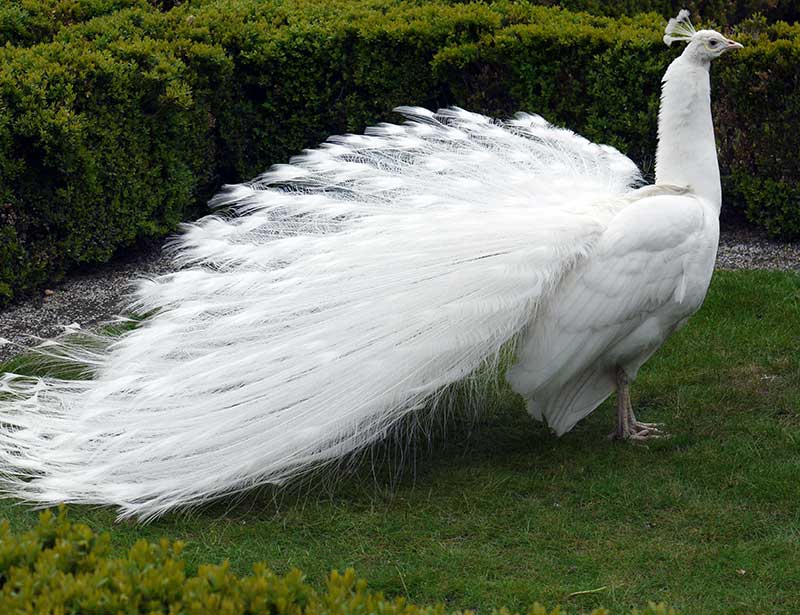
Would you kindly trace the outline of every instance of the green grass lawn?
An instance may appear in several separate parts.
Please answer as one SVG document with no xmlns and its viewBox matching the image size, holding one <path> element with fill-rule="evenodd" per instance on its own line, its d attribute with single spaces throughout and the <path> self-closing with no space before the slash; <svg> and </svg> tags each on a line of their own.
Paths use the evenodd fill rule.
<svg viewBox="0 0 800 615">
<path fill-rule="evenodd" d="M 654 601 L 665 601 L 683 613 L 800 613 L 800 274 L 761 272 L 718 272 L 703 310 L 644 367 L 632 391 L 640 420 L 665 422 L 674 437 L 643 446 L 607 441 L 614 417 L 610 401 L 560 440 L 526 416 L 520 399 L 502 392 L 477 419 L 456 413 L 428 439 L 381 447 L 369 461 L 340 480 L 329 475 L 290 493 L 254 492 L 190 513 L 172 515 L 147 525 L 115 524 L 114 510 L 71 507 L 70 516 L 99 530 L 110 529 L 114 546 L 121 552 L 140 538 L 169 537 L 185 541 L 189 566 L 228 559 L 237 573 L 247 573 L 256 561 L 265 561 L 278 573 L 299 566 L 317 586 L 330 569 L 353 567 L 377 589 L 422 603 L 442 601 L 452 608 L 476 608 L 484 612 L 496 605 L 522 610 L 535 601 L 581 613 L 601 605 L 619 612 Z M 34 525 L 37 514 L 12 502 L 0 500 L 0 512 L 17 531 Z M 573 592 L 598 588 L 602 591 L 570 597 Z M 405 458 L 402 474 L 396 460 Z"/>
</svg>

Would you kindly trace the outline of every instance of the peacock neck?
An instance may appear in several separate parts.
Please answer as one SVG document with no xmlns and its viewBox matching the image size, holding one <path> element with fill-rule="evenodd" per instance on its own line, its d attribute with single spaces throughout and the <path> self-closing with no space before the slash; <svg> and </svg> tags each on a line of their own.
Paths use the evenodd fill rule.
<svg viewBox="0 0 800 615">
<path fill-rule="evenodd" d="M 656 160 L 656 183 L 686 186 L 694 193 L 707 201 L 719 211 L 721 204 L 721 188 L 710 102 L 710 85 L 709 64 L 696 62 L 682 55 L 671 63 L 663 79 L 658 131 L 658 144 Z"/>
</svg>

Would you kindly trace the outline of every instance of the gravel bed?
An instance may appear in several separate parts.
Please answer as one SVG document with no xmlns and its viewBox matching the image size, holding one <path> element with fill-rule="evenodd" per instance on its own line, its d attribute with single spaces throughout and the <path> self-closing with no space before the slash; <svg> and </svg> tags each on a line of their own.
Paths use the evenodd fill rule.
<svg viewBox="0 0 800 615">
<path fill-rule="evenodd" d="M 150 248 L 138 254 L 116 259 L 104 265 L 73 273 L 36 296 L 25 299 L 0 311 L 0 338 L 12 343 L 0 343 L 0 363 L 20 353 L 20 346 L 30 346 L 37 343 L 37 338 L 50 338 L 64 332 L 65 328 L 76 324 L 83 328 L 111 319 L 119 313 L 124 295 L 131 289 L 132 282 L 139 278 L 153 276 L 168 272 L 170 268 L 170 261 L 163 256 L 159 248 Z"/>
<path fill-rule="evenodd" d="M 721 234 L 717 259 L 716 268 L 725 270 L 748 269 L 758 269 L 792 271 L 800 271 L 800 241 L 794 242 L 784 242 L 768 238 L 764 235 L 750 230 L 738 230 L 734 231 L 726 231 Z"/>
<path fill-rule="evenodd" d="M 27 299 L 0 311 L 0 337 L 13 343 L 0 344 L 0 363 L 20 352 L 20 346 L 29 346 L 35 343 L 37 338 L 48 338 L 63 332 L 65 327 L 77 324 L 84 328 L 109 319 L 118 313 L 122 300 L 132 281 L 140 277 L 152 276 L 168 272 L 171 266 L 169 260 L 162 255 L 160 249 L 152 248 L 134 256 L 119 259 L 94 269 L 75 273 L 38 296 Z M 753 231 L 738 230 L 724 232 L 721 237 L 716 268 L 728 270 L 741 269 L 800 270 L 800 242 L 789 243 L 771 240 Z"/>
</svg>

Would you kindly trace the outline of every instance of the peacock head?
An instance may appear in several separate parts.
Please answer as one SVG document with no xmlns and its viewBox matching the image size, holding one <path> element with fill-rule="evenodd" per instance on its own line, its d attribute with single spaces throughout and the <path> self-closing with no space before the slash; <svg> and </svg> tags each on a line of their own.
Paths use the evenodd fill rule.
<svg viewBox="0 0 800 615">
<path fill-rule="evenodd" d="M 680 11 L 677 17 L 669 20 L 663 40 L 669 46 L 676 41 L 682 41 L 687 43 L 687 47 L 683 54 L 703 63 L 707 63 L 728 51 L 743 48 L 741 44 L 732 40 L 713 30 L 704 30 L 696 31 L 689 20 L 689 11 L 685 9 Z"/>
</svg>

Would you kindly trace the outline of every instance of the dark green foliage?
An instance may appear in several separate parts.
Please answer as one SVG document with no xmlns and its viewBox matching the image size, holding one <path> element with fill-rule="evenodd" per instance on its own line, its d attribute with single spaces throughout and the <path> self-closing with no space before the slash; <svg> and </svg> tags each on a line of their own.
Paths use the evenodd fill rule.
<svg viewBox="0 0 800 615">
<path fill-rule="evenodd" d="M 694 17 L 700 16 L 705 20 L 713 20 L 716 24 L 726 25 L 735 24 L 759 12 L 771 20 L 797 21 L 800 17 L 800 4 L 795 0 L 782 1 L 774 0 L 623 0 L 619 1 L 597 0 L 536 0 L 536 4 L 551 6 L 558 6 L 574 11 L 587 11 L 594 14 L 616 17 L 654 11 L 660 15 L 673 15 L 683 8 L 689 9 Z"/>
<path fill-rule="evenodd" d="M 444 615 L 448 612 L 443 605 L 419 607 L 402 598 L 390 599 L 369 590 L 365 581 L 358 579 L 351 568 L 343 573 L 331 572 L 324 592 L 315 591 L 296 568 L 284 576 L 275 575 L 263 564 L 255 564 L 251 575 L 239 577 L 232 573 L 227 562 L 220 565 L 201 565 L 196 575 L 187 575 L 181 553 L 183 544 L 162 539 L 158 544 L 139 539 L 123 558 L 109 558 L 109 534 L 95 535 L 86 525 L 69 523 L 63 509 L 57 517 L 48 511 L 40 515 L 38 526 L 20 535 L 12 535 L 7 522 L 0 523 L 0 609 L 4 613 L 145 613 L 223 615 L 280 613 L 286 615 Z M 673 610 L 652 603 L 641 615 L 675 615 Z M 528 610 L 528 615 L 560 615 L 560 609 L 549 611 L 537 604 Z M 595 609 L 591 615 L 610 615 L 603 609 Z M 504 608 L 496 615 L 511 615 Z"/>
<path fill-rule="evenodd" d="M 765 228 L 773 235 L 800 237 L 800 165 L 797 161 L 798 149 L 798 126 L 800 122 L 800 79 L 797 68 L 800 63 L 800 40 L 795 29 L 795 38 L 743 49 L 735 63 L 725 63 L 717 67 L 715 86 L 720 93 L 714 107 L 715 124 L 721 160 L 726 161 L 724 191 L 729 199 L 745 204 L 747 214 L 750 220 Z"/>
<path fill-rule="evenodd" d="M 652 172 L 660 76 L 678 50 L 667 51 L 660 40 L 665 20 L 654 14 L 615 19 L 502 0 L 490 5 L 416 0 L 348 0 L 201 0 L 172 7 L 142 0 L 32 0 L 0 8 L 0 31 L 11 44 L 0 51 L 0 301 L 37 286 L 75 264 L 101 262 L 140 239 L 165 235 L 200 208 L 221 183 L 244 180 L 335 133 L 358 130 L 375 121 L 398 119 L 389 110 L 402 103 L 434 107 L 453 104 L 503 117 L 517 110 L 535 111 L 596 141 L 614 144 Z M 800 102 L 797 72 L 800 27 L 760 19 L 749 19 L 738 26 L 748 49 L 718 62 L 714 69 L 715 109 L 727 206 L 737 206 L 775 235 L 800 236 L 795 136 Z"/>
<path fill-rule="evenodd" d="M 64 27 L 87 21 L 98 16 L 107 15 L 126 8 L 154 9 L 163 13 L 178 7 L 202 7 L 216 0 L 6 0 L 0 7 L 0 45 L 9 42 L 16 45 L 27 45 L 48 41 Z M 723 26 L 738 24 L 755 14 L 760 14 L 770 21 L 780 20 L 792 23 L 800 19 L 800 3 L 796 0 L 783 1 L 769 0 L 624 0 L 620 1 L 598 0 L 531 0 L 529 4 L 563 8 L 572 11 L 584 11 L 595 15 L 615 17 L 630 16 L 649 12 L 664 16 L 676 14 L 681 8 L 688 8 L 694 17 Z M 444 4 L 471 4 L 463 0 L 438 0 Z M 422 4 L 425 0 L 408 0 L 414 4 Z"/>
<path fill-rule="evenodd" d="M 48 41 L 63 27 L 87 21 L 101 15 L 111 14 L 121 9 L 134 7 L 145 8 L 149 6 L 147 0 L 6 0 L 0 7 L 0 46 L 8 42 L 22 46 Z"/>
<path fill-rule="evenodd" d="M 2 230 L 0 250 L 0 287 L 27 288 L 43 282 L 47 275 L 72 264 L 106 261 L 117 249 L 145 237 L 163 236 L 187 215 L 200 194 L 209 192 L 208 179 L 214 168 L 213 120 L 207 106 L 208 91 L 202 91 L 204 66 L 215 63 L 214 74 L 224 75 L 226 59 L 220 49 L 186 41 L 167 43 L 133 35 L 108 42 L 58 41 L 25 49 L 0 49 L 0 102 L 9 117 L 0 168 Z"/>
</svg>

